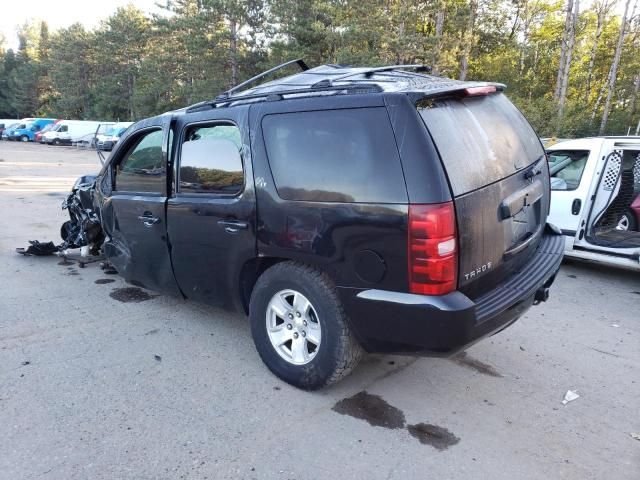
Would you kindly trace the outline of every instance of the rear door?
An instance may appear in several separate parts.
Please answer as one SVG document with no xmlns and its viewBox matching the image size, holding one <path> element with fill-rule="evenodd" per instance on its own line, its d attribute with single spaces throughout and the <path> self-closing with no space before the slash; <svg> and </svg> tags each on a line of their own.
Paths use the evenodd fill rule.
<svg viewBox="0 0 640 480">
<path fill-rule="evenodd" d="M 548 168 L 543 148 L 536 134 L 523 116 L 502 93 L 494 93 L 489 95 L 427 99 L 418 102 L 418 110 L 432 137 L 445 169 L 454 199 L 457 221 L 459 244 L 459 289 L 473 298 L 492 288 L 525 263 L 534 253 L 546 223 L 550 197 Z"/>
<path fill-rule="evenodd" d="M 101 210 L 103 227 L 107 235 L 107 239 L 104 245 L 106 255 L 127 282 L 167 293 L 175 294 L 179 293 L 171 268 L 166 231 L 166 219 L 165 210 L 167 198 L 167 155 L 168 125 L 163 126 L 160 119 L 147 122 L 146 126 L 131 134 L 110 164 L 109 170 L 112 179 L 112 191 L 101 186 L 101 192 L 106 193 Z"/>
<path fill-rule="evenodd" d="M 214 305 L 239 307 L 240 271 L 247 261 L 256 257 L 255 221 L 256 207 L 249 144 L 247 115 L 248 107 L 237 107 L 232 110 L 210 111 L 180 119 L 174 126 L 174 172 L 175 178 L 172 197 L 167 201 L 168 233 L 171 244 L 171 257 L 176 279 L 184 296 Z"/>
</svg>

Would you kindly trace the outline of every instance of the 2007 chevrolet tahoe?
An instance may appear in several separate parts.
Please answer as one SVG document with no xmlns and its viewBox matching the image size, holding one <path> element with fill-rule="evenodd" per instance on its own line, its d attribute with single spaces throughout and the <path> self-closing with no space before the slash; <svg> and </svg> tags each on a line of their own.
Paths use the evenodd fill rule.
<svg viewBox="0 0 640 480">
<path fill-rule="evenodd" d="M 102 252 L 128 283 L 248 313 L 256 348 L 267 367 L 284 381 L 305 389 L 317 389 L 340 379 L 355 367 L 363 351 L 448 356 L 514 323 L 532 304 L 546 299 L 562 258 L 563 238 L 547 221 L 550 195 L 549 172 L 542 145 L 529 123 L 504 95 L 501 84 L 456 81 L 422 74 L 409 67 L 357 68 L 329 65 L 309 69 L 300 61 L 303 72 L 243 90 L 237 87 L 213 100 L 138 122 L 125 133 L 98 175 L 80 178 L 67 202 L 72 218 L 61 230 L 68 246 L 90 245 Z"/>
</svg>

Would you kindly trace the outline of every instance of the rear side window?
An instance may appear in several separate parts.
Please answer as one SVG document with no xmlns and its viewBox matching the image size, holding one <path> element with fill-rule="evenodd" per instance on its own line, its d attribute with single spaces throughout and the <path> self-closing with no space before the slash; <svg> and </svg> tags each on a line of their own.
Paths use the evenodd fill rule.
<svg viewBox="0 0 640 480">
<path fill-rule="evenodd" d="M 536 134 L 525 118 L 511 102 L 501 93 L 486 96 L 437 100 L 433 99 L 418 101 L 418 109 L 437 147 L 450 180 L 454 195 L 461 195 L 507 177 L 540 158 L 544 151 Z"/>
<path fill-rule="evenodd" d="M 244 177 L 242 161 L 240 152 L 241 148 L 240 130 L 234 125 L 218 124 L 220 125 L 193 126 L 188 128 L 182 146 L 180 156 L 179 181 L 179 192 L 185 194 L 214 194 L 233 195 L 238 194 L 244 187 Z"/>
<path fill-rule="evenodd" d="M 262 120 L 262 128 L 269 161 L 279 196 L 287 200 L 376 203 L 402 203 L 407 201 L 406 189 L 398 152 L 386 108 L 372 108 L 303 112 L 268 115 Z"/>
</svg>

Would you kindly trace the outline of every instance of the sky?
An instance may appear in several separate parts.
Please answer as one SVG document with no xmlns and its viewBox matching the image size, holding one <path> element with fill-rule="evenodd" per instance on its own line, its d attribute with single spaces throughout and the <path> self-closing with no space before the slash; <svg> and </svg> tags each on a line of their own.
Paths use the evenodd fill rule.
<svg viewBox="0 0 640 480">
<path fill-rule="evenodd" d="M 23 24 L 27 21 L 40 20 L 46 20 L 51 31 L 68 26 L 74 23 L 79 22 L 90 28 L 97 26 L 101 20 L 105 19 L 111 14 L 115 12 L 117 8 L 131 4 L 146 12 L 159 11 L 155 6 L 156 0 L 29 0 L 23 1 L 15 0 L 0 0 L 2 11 L 0 15 L 0 31 L 6 40 L 5 47 L 16 49 L 18 44 L 16 32 L 18 26 Z"/>
</svg>

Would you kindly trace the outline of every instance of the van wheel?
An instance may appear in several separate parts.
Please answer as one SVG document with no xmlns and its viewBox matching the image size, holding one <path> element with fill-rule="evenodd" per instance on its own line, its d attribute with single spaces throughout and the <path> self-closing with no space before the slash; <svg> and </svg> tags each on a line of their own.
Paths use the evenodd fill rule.
<svg viewBox="0 0 640 480">
<path fill-rule="evenodd" d="M 59 139 L 57 138 L 53 140 L 53 144 L 57 146 L 59 146 L 61 143 Z"/>
<path fill-rule="evenodd" d="M 21 141 L 23 142 L 27 142 L 29 141 L 29 137 L 26 135 L 22 135 L 20 138 Z"/>
<path fill-rule="evenodd" d="M 314 390 L 334 383 L 346 376 L 358 363 L 364 351 L 350 330 L 344 310 L 339 300 L 333 284 L 328 276 L 310 267 L 291 262 L 283 262 L 275 265 L 260 276 L 252 292 L 250 303 L 250 320 L 253 339 L 257 350 L 264 363 L 274 374 L 289 384 L 307 390 Z"/>
</svg>

